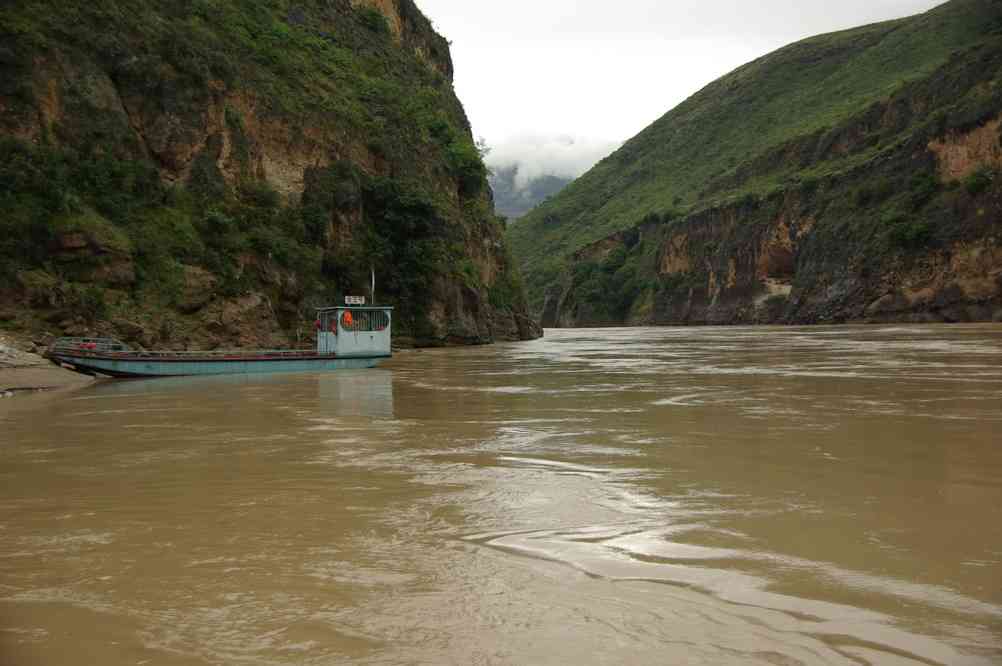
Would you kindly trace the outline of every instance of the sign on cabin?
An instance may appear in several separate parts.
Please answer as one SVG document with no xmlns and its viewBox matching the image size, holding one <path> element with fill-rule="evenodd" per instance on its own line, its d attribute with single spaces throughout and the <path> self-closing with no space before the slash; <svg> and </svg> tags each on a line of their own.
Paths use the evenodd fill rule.
<svg viewBox="0 0 1002 666">
<path fill-rule="evenodd" d="M 345 304 L 351 306 L 361 306 L 365 305 L 367 299 L 363 296 L 345 296 Z"/>
</svg>

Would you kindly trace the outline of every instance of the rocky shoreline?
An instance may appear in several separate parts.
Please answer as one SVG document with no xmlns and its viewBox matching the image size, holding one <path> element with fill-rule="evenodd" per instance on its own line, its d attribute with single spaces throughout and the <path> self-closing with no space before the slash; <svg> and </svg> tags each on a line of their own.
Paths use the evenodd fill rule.
<svg viewBox="0 0 1002 666">
<path fill-rule="evenodd" d="M 13 397 L 20 393 L 56 390 L 80 387 L 92 383 L 95 379 L 56 366 L 35 352 L 38 348 L 33 342 L 23 341 L 4 333 L 0 333 L 0 399 Z"/>
</svg>

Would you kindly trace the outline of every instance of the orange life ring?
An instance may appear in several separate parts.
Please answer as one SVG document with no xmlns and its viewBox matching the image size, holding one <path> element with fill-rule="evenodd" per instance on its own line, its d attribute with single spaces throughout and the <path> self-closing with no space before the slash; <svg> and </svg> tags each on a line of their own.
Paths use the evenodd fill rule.
<svg viewBox="0 0 1002 666">
<path fill-rule="evenodd" d="M 346 311 L 342 318 L 342 325 L 346 328 L 351 328 L 353 325 L 353 317 L 351 311 Z"/>
</svg>

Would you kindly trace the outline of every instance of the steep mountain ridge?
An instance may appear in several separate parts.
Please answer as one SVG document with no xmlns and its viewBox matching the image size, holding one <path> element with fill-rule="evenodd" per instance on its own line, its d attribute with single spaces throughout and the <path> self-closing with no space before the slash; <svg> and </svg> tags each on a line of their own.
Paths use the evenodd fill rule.
<svg viewBox="0 0 1002 666">
<path fill-rule="evenodd" d="M 397 306 L 399 340 L 424 345 L 525 338 L 539 334 L 527 317 L 519 277 L 507 253 L 501 221 L 494 215 L 485 170 L 451 80 L 453 68 L 448 45 L 411 0 L 316 0 L 243 3 L 230 0 L 114 0 L 52 4 L 27 0 L 0 7 L 0 259 L 0 326 L 38 332 L 118 335 L 147 346 L 282 345 L 309 337 L 313 306 L 337 301 L 347 293 L 368 293 L 370 268 L 378 273 L 377 299 Z"/>
<path fill-rule="evenodd" d="M 998 135 L 992 142 L 992 124 L 1001 110 L 997 63 L 1002 32 L 1002 3 L 992 0 L 955 0 L 919 16 L 808 39 L 757 60 L 716 81 L 662 118 L 572 185 L 510 228 L 509 236 L 525 272 L 534 310 L 544 312 L 544 325 L 590 325 L 636 323 L 812 322 L 868 318 L 869 299 L 899 267 L 943 257 L 960 237 L 992 238 L 999 218 L 994 172 L 998 167 Z M 797 201 L 797 219 L 811 220 L 782 253 L 782 284 L 755 267 L 765 253 L 760 247 L 768 220 L 775 232 L 789 215 L 777 202 Z M 828 253 L 825 274 L 857 268 L 871 275 L 854 276 L 853 297 L 817 296 L 818 255 Z M 917 301 L 884 317 L 992 318 L 994 310 L 986 306 L 975 312 L 951 312 L 952 305 Z M 713 232 L 710 219 L 731 219 Z M 827 305 L 808 308 L 803 303 L 819 299 Z M 964 223 L 968 208 L 977 214 Z M 836 256 L 850 265 L 833 264 Z M 974 300 L 985 305 L 984 293 Z"/>
</svg>

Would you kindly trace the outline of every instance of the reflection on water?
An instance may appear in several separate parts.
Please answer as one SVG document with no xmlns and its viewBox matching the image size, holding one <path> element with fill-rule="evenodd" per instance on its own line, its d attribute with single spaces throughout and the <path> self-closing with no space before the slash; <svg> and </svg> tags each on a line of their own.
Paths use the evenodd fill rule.
<svg viewBox="0 0 1002 666">
<path fill-rule="evenodd" d="M 318 396 L 320 403 L 330 405 L 337 415 L 343 417 L 352 416 L 389 419 L 394 417 L 393 385 L 392 383 L 393 373 L 387 370 L 374 369 L 370 370 L 336 372 L 317 376 Z"/>
<path fill-rule="evenodd" d="M 1002 664 L 1002 328 L 996 326 L 791 329 L 650 329 L 552 332 L 544 341 L 486 348 L 403 353 L 382 369 L 324 374 L 107 382 L 77 393 L 19 398 L 0 407 L 0 664 L 420 663 Z"/>
<path fill-rule="evenodd" d="M 304 391 L 311 382 L 316 384 L 316 399 L 318 403 L 330 405 L 341 416 L 364 416 L 376 418 L 393 418 L 393 372 L 381 369 L 349 370 L 313 375 L 305 375 L 301 383 Z M 263 375 L 228 375 L 197 377 L 177 377 L 102 381 L 93 385 L 87 398 L 103 398 L 111 396 L 134 396 L 138 394 L 189 394 L 213 392 L 244 391 L 249 395 L 258 393 L 259 389 L 271 389 L 282 392 L 291 380 L 289 376 L 267 374 Z"/>
</svg>

